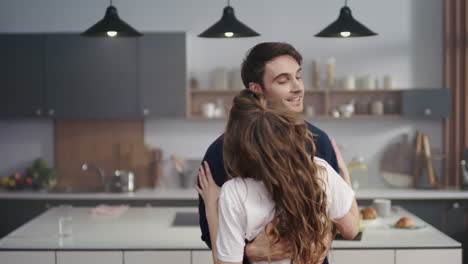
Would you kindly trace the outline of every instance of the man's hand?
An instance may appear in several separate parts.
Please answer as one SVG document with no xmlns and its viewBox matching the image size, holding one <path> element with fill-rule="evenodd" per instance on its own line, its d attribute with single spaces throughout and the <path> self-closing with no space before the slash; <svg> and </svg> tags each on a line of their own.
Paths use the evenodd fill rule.
<svg viewBox="0 0 468 264">
<path fill-rule="evenodd" d="M 270 241 L 274 241 L 270 234 L 269 236 L 273 223 L 270 223 L 252 242 L 247 244 L 245 248 L 245 253 L 248 258 L 250 262 L 267 261 L 276 261 L 284 259 L 287 259 L 291 257 L 289 245 L 287 241 L 281 240 L 275 244 L 270 246 Z"/>
</svg>

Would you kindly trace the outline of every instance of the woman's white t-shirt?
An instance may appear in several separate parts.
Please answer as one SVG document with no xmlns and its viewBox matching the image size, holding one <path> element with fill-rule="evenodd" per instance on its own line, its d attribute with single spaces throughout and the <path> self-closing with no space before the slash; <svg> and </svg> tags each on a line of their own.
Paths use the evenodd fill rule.
<svg viewBox="0 0 468 264">
<path fill-rule="evenodd" d="M 224 183 L 222 187 L 219 199 L 219 228 L 216 243 L 218 251 L 218 259 L 225 262 L 242 262 L 244 254 L 245 241 L 251 241 L 261 232 L 266 225 L 272 221 L 275 213 L 274 203 L 270 198 L 262 182 L 249 178 L 234 178 Z M 314 160 L 318 167 L 324 168 L 318 170 L 320 177 L 324 180 L 327 199 L 327 210 L 328 216 L 332 219 L 339 219 L 346 215 L 350 209 L 354 198 L 354 192 L 342 178 L 325 160 L 315 157 Z M 290 263 L 289 258 L 284 260 L 270 263 Z"/>
</svg>

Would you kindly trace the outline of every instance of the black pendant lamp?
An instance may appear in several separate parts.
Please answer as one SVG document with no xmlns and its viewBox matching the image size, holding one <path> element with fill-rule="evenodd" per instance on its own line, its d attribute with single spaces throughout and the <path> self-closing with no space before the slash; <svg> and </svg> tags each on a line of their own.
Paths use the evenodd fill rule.
<svg viewBox="0 0 468 264">
<path fill-rule="evenodd" d="M 256 32 L 241 22 L 235 17 L 234 10 L 230 5 L 230 1 L 228 0 L 228 5 L 224 8 L 223 13 L 221 19 L 202 33 L 198 35 L 198 37 L 211 38 L 235 38 L 250 37 L 259 36 L 260 34 Z"/>
<path fill-rule="evenodd" d="M 347 5 L 347 0 L 345 0 L 345 6 L 341 8 L 339 18 L 324 29 L 314 36 L 319 37 L 341 37 L 345 38 L 350 37 L 360 37 L 373 36 L 378 34 L 369 29 L 365 26 L 353 18 L 351 10 Z"/>
<path fill-rule="evenodd" d="M 143 35 L 125 22 L 119 18 L 116 8 L 112 4 L 112 0 L 110 0 L 110 5 L 107 9 L 104 18 L 99 21 L 94 25 L 81 34 L 82 36 L 93 37 L 137 37 Z"/>
</svg>

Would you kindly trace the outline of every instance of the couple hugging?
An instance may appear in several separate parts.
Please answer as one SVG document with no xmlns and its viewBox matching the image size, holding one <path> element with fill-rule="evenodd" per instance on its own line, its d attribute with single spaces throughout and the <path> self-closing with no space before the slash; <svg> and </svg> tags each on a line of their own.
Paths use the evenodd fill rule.
<svg viewBox="0 0 468 264">
<path fill-rule="evenodd" d="M 359 213 L 346 166 L 336 145 L 323 131 L 301 119 L 299 115 L 303 110 L 304 86 L 301 75 L 302 56 L 288 43 L 269 42 L 258 44 L 249 51 L 242 64 L 241 75 L 246 88 L 235 97 L 229 115 L 225 132 L 209 146 L 199 170 L 198 182 L 195 187 L 200 194 L 199 209 L 202 238 L 212 250 L 214 263 L 328 263 L 326 256 L 337 231 L 346 239 L 352 239 L 357 235 L 359 227 Z"/>
</svg>

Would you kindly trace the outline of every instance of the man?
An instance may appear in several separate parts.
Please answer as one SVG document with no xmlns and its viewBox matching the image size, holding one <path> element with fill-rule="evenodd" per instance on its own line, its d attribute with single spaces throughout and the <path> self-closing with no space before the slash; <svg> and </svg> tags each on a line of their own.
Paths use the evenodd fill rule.
<svg viewBox="0 0 468 264">
<path fill-rule="evenodd" d="M 291 111 L 298 113 L 303 112 L 304 83 L 301 76 L 302 72 L 302 56 L 290 45 L 285 43 L 271 42 L 258 44 L 250 50 L 242 64 L 241 74 L 243 82 L 246 88 L 258 93 L 263 93 L 268 100 L 279 102 L 283 104 Z M 245 249 L 245 254 L 248 259 L 244 259 L 244 263 L 248 263 L 248 260 L 253 261 L 273 261 L 288 258 L 289 254 L 287 245 L 284 243 L 279 243 L 270 248 L 266 233 L 262 232 L 254 241 L 248 244 Z M 227 179 L 223 162 L 222 152 L 223 144 L 223 134 L 209 146 L 203 160 L 208 162 L 214 179 L 218 186 L 222 186 Z M 337 171 L 339 171 L 337 158 L 331 142 L 326 133 L 309 123 L 307 123 L 309 130 L 316 136 L 314 139 L 316 146 L 316 156 L 325 160 Z M 211 249 L 211 244 L 208 225 L 206 217 L 205 207 L 203 199 L 199 195 L 199 205 L 200 225 L 202 233 L 202 239 Z M 328 263 L 327 258 L 323 263 Z"/>
</svg>

